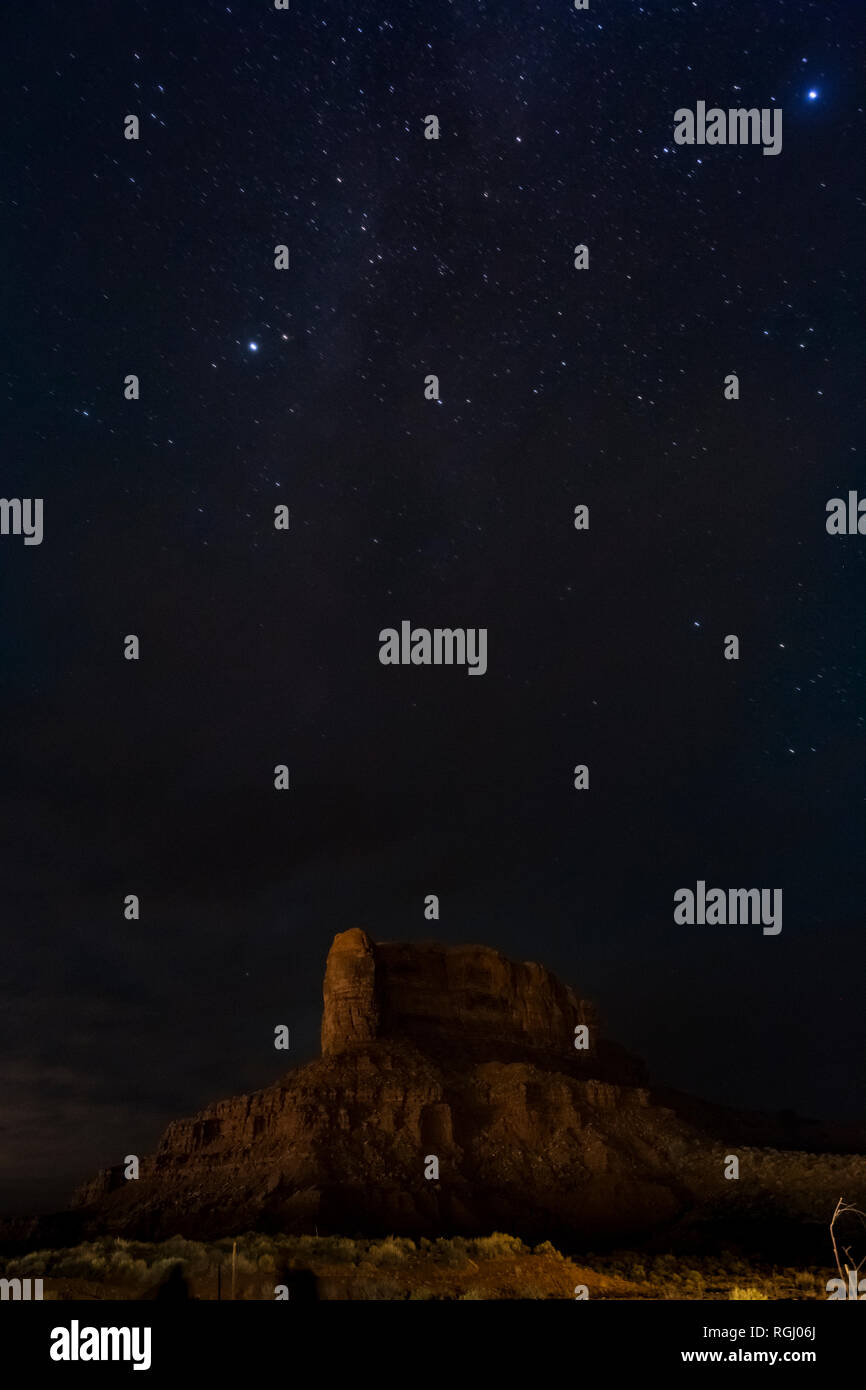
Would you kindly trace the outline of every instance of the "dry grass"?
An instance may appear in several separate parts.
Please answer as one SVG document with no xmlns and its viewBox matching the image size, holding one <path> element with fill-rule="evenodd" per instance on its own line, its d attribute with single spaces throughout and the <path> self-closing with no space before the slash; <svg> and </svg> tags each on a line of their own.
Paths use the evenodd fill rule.
<svg viewBox="0 0 866 1390">
<path fill-rule="evenodd" d="M 625 1300 L 825 1299 L 830 1270 L 804 1270 L 755 1265 L 732 1254 L 708 1257 L 647 1256 L 634 1252 L 566 1257 L 548 1241 L 533 1248 L 504 1233 L 481 1238 L 353 1240 L 339 1237 L 285 1237 L 250 1234 L 238 1237 L 235 1294 L 237 1300 L 274 1300 L 275 1286 L 290 1278 L 292 1271 L 309 1270 L 317 1277 L 319 1298 L 352 1301 L 574 1299 L 576 1286 L 586 1285 L 590 1299 Z M 222 1299 L 231 1298 L 232 1240 L 203 1243 L 178 1238 L 157 1244 L 106 1238 L 69 1249 L 38 1251 L 0 1263 L 0 1273 L 8 1277 L 42 1277 L 47 1300 L 123 1300 L 152 1298 L 174 1268 L 179 1265 L 192 1298 L 216 1300 L 219 1270 Z"/>
</svg>

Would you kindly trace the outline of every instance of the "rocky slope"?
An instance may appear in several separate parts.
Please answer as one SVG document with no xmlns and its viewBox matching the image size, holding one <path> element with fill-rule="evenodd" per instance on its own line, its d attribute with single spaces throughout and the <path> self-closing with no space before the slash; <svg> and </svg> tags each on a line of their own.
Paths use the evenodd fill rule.
<svg viewBox="0 0 866 1390">
<path fill-rule="evenodd" d="M 322 1056 L 259 1092 L 218 1102 L 197 1115 L 169 1126 L 156 1153 L 142 1160 L 138 1180 L 125 1180 L 120 1168 L 106 1170 L 76 1194 L 73 1220 L 79 1232 L 162 1238 L 176 1233 L 205 1238 L 252 1228 L 304 1232 L 431 1234 L 483 1233 L 499 1228 L 532 1239 L 621 1240 L 718 1219 L 823 1221 L 842 1189 L 850 1201 L 866 1198 L 866 1158 L 806 1157 L 737 1146 L 758 1130 L 726 1111 L 703 1106 L 697 1123 L 689 1122 L 687 1104 L 660 1104 L 650 1091 L 642 1063 L 601 1036 L 595 1009 L 537 963 L 514 963 L 490 948 L 376 943 L 358 929 L 336 936 L 325 969 Z M 726 1157 L 734 1152 L 740 1159 L 740 1180 L 725 1179 Z M 575 1049 L 576 1031 L 586 1027 L 589 1048 Z"/>
</svg>

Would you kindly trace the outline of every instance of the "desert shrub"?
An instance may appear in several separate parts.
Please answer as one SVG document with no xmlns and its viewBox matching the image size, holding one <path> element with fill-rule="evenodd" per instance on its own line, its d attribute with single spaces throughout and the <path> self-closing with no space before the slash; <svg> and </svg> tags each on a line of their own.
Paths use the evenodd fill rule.
<svg viewBox="0 0 866 1390">
<path fill-rule="evenodd" d="M 735 1286 L 730 1290 L 729 1297 L 730 1300 L 759 1300 L 768 1301 L 768 1295 L 763 1292 L 756 1286 Z"/>
<path fill-rule="evenodd" d="M 108 1278 L 113 1282 L 139 1282 L 147 1278 L 149 1273 L 146 1261 L 139 1259 L 133 1259 L 128 1250 L 124 1249 L 116 1249 L 108 1254 L 106 1258 L 106 1269 Z"/>
<path fill-rule="evenodd" d="M 64 1252 L 60 1252 L 60 1257 L 52 1264 L 51 1277 L 63 1278 L 104 1279 L 107 1268 L 107 1263 L 101 1251 L 92 1245 L 83 1245 Z"/>
<path fill-rule="evenodd" d="M 367 1252 L 367 1259 L 373 1263 L 379 1265 L 393 1266 L 405 1263 L 415 1250 L 414 1243 L 408 1240 L 389 1237 L 382 1241 L 372 1243 Z"/>
<path fill-rule="evenodd" d="M 598 1261 L 599 1264 L 603 1264 L 608 1273 L 616 1274 L 625 1279 L 632 1282 L 645 1282 L 647 1278 L 647 1272 L 645 1264 L 634 1251 L 617 1252 L 607 1261 Z"/>
<path fill-rule="evenodd" d="M 207 1267 L 212 1258 L 207 1246 L 201 1242 L 188 1240 L 178 1235 L 151 1248 L 154 1258 L 153 1262 L 161 1264 L 166 1260 L 181 1261 L 187 1269 L 199 1269 Z M 241 1245 L 239 1241 L 238 1252 L 238 1261 L 241 1268 Z M 231 1241 L 228 1250 L 229 1258 L 231 1254 Z"/>
<path fill-rule="evenodd" d="M 438 1239 L 435 1243 L 435 1247 L 432 1253 L 436 1261 L 452 1268 L 465 1268 L 469 1263 L 469 1257 L 466 1241 L 459 1237 L 451 1239 Z"/>
<path fill-rule="evenodd" d="M 99 1281 L 138 1281 L 148 1274 L 148 1262 L 144 1259 L 135 1257 L 134 1251 L 129 1242 L 106 1238 L 100 1241 L 89 1242 L 73 1247 L 56 1251 L 35 1251 L 9 1262 L 6 1273 L 13 1275 L 59 1278 L 78 1278 Z M 143 1247 L 151 1251 L 156 1247 Z"/>
<path fill-rule="evenodd" d="M 491 1259 L 512 1257 L 529 1253 L 528 1249 L 519 1238 L 500 1232 L 495 1232 L 491 1236 L 478 1238 L 471 1242 L 472 1254 L 481 1259 Z"/>
<path fill-rule="evenodd" d="M 363 1278 L 355 1281 L 352 1286 L 352 1293 L 353 1299 L 367 1301 L 387 1301 L 404 1298 L 401 1288 L 393 1283 L 380 1280 Z"/>
<path fill-rule="evenodd" d="M 0 1273 L 9 1277 L 41 1277 L 52 1262 L 51 1253 L 46 1251 L 36 1251 L 5 1262 L 0 1262 Z"/>
<path fill-rule="evenodd" d="M 565 1257 L 557 1250 L 548 1239 L 534 1248 L 534 1254 L 540 1256 L 546 1256 L 557 1260 L 563 1263 Z"/>
<path fill-rule="evenodd" d="M 706 1291 L 705 1281 L 701 1273 L 694 1269 L 690 1269 L 683 1272 L 679 1281 L 680 1296 L 689 1299 L 702 1299 Z"/>
<path fill-rule="evenodd" d="M 328 1237 L 321 1240 L 321 1257 L 333 1263 L 351 1264 L 357 1262 L 363 1256 L 363 1248 L 359 1243 L 347 1238 L 333 1237 Z"/>
</svg>

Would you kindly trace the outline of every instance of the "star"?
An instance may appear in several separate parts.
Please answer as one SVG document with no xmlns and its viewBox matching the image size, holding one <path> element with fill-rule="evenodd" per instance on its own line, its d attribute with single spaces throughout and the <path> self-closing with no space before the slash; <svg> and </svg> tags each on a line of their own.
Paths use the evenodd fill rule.
<svg viewBox="0 0 866 1390">
<path fill-rule="evenodd" d="M 248 344 L 248 349 L 253 352 L 258 352 L 258 344 L 251 340 Z"/>
<path fill-rule="evenodd" d="M 811 89 L 807 94 L 808 100 L 812 101 L 816 100 L 819 94 L 817 90 Z"/>
</svg>

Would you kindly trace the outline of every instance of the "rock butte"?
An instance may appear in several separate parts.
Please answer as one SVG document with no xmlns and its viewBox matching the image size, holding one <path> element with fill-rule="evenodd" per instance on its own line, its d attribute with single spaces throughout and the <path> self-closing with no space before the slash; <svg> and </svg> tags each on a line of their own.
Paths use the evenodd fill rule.
<svg viewBox="0 0 866 1390">
<path fill-rule="evenodd" d="M 866 1193 L 866 1158 L 799 1154 L 758 1147 L 779 1139 L 774 1121 L 650 1089 L 643 1063 L 601 1036 L 594 1007 L 539 964 L 514 962 L 488 947 L 379 943 L 355 928 L 334 938 L 325 971 L 321 1058 L 295 1068 L 263 1090 L 217 1102 L 191 1118 L 170 1123 L 155 1154 L 141 1158 L 139 1180 L 124 1180 L 122 1165 L 105 1171 L 79 1189 L 70 1212 L 33 1223 L 19 1237 L 65 1240 L 110 1233 L 153 1239 L 179 1234 L 202 1239 L 254 1229 L 307 1233 L 449 1235 L 504 1230 L 528 1239 L 620 1241 L 658 1230 L 705 1228 L 712 1219 L 765 1221 L 768 1207 L 787 1223 L 821 1222 L 842 1191 L 862 1207 Z M 741 1180 L 724 1180 L 725 1155 L 740 1155 Z M 590 1028 L 591 1050 L 574 1050 L 575 1026 Z M 439 1159 L 439 1181 L 424 1178 L 425 1157 L 433 1153 Z"/>
</svg>

